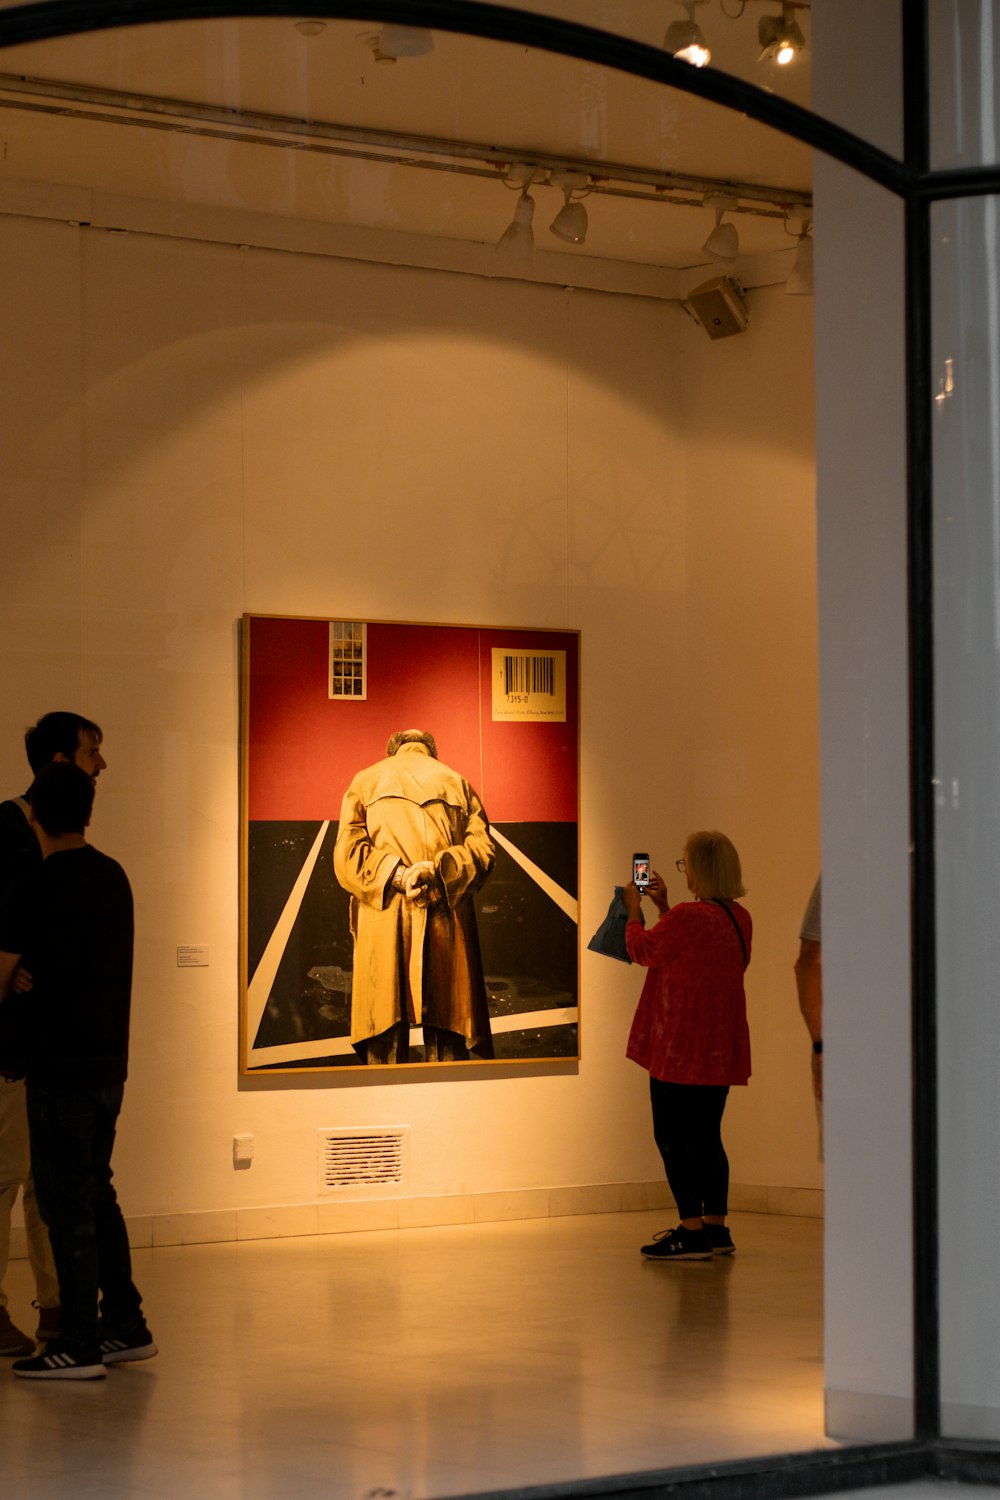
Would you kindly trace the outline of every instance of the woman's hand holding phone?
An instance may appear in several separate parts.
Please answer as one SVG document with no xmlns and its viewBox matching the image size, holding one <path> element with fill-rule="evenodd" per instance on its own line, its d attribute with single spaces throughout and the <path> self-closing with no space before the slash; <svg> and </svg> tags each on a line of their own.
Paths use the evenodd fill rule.
<svg viewBox="0 0 1000 1500">
<path fill-rule="evenodd" d="M 653 870 L 646 893 L 657 908 L 661 915 L 669 909 L 667 887 L 661 875 Z"/>
<path fill-rule="evenodd" d="M 628 920 L 642 920 L 641 905 L 641 893 L 633 880 L 622 888 L 622 900 L 626 910 Z"/>
</svg>

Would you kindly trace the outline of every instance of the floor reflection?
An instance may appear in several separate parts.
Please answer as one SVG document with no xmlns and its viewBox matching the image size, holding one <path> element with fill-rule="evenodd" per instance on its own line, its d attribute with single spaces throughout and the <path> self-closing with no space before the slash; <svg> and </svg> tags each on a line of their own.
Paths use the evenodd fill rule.
<svg viewBox="0 0 1000 1500">
<path fill-rule="evenodd" d="M 115 1367 L 104 1382 L 47 1384 L 16 1381 L 0 1367 L 0 1421 L 5 1432 L 5 1494 L 37 1500 L 141 1495 L 145 1499 L 247 1500 L 295 1493 L 297 1500 L 373 1500 L 446 1496 L 826 1446 L 822 1434 L 821 1223 L 764 1215 L 733 1215 L 735 1258 L 669 1265 L 642 1261 L 638 1247 L 668 1220 L 648 1212 L 137 1251 L 136 1273 L 162 1354 L 144 1365 Z M 31 1286 L 25 1262 L 15 1262 L 9 1275 L 12 1310 L 27 1306 Z"/>
</svg>

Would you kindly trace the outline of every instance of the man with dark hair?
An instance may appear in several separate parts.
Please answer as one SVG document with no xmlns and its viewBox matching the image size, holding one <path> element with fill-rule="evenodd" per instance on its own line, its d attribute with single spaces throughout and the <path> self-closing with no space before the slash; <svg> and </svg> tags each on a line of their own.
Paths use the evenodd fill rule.
<svg viewBox="0 0 1000 1500">
<path fill-rule="evenodd" d="M 83 1379 L 103 1377 L 106 1363 L 147 1358 L 158 1352 L 142 1315 L 140 1295 L 133 1283 L 127 1233 L 111 1180 L 111 1156 L 127 1067 L 133 940 L 133 905 L 129 882 L 120 865 L 88 844 L 85 835 L 95 794 L 92 779 L 79 765 L 56 762 L 40 771 L 28 793 L 32 822 L 43 854 L 43 865 L 17 882 L 0 903 L 0 1013 L 14 1005 L 23 1046 L 32 1165 L 39 1206 L 49 1230 L 61 1291 L 60 1335 L 34 1356 L 14 1362 L 15 1375 L 39 1379 Z"/>
<path fill-rule="evenodd" d="M 97 724 L 76 713 L 64 711 L 54 711 L 45 715 L 33 726 L 26 731 L 25 744 L 29 765 L 35 774 L 54 761 L 72 761 L 86 771 L 94 781 L 106 765 L 101 753 L 102 731 Z"/>
<path fill-rule="evenodd" d="M 354 947 L 351 1043 L 369 1066 L 409 1062 L 410 1027 L 423 1027 L 425 1061 L 441 1062 L 493 1057 L 493 1043 L 473 898 L 493 869 L 496 852 L 485 811 L 476 792 L 459 773 L 438 760 L 435 739 L 427 730 L 409 729 L 391 735 L 384 759 L 356 774 L 344 796 L 334 854 L 334 870 L 339 883 L 351 894 L 350 918 Z"/>
<path fill-rule="evenodd" d="M 34 1352 L 34 1340 L 11 1321 L 3 1285 L 9 1259 L 11 1217 L 17 1194 L 21 1191 L 28 1251 L 34 1277 L 39 1317 L 36 1333 L 39 1340 L 54 1337 L 58 1329 L 59 1291 L 47 1232 L 38 1212 L 29 1163 L 28 1136 L 24 1083 L 11 1059 L 0 1054 L 0 1356 L 24 1355 Z M 54 762 L 75 762 L 94 782 L 106 765 L 101 750 L 103 735 L 98 724 L 73 711 L 54 711 L 45 715 L 24 734 L 26 751 L 33 774 Z M 27 795 L 0 802 L 0 897 L 16 879 L 41 865 L 41 850 L 30 821 Z"/>
</svg>

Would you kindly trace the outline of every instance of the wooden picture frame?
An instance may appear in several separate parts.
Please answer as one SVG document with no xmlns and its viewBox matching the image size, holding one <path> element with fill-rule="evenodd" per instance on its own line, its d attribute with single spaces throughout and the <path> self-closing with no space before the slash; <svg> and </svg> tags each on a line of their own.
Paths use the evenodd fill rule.
<svg viewBox="0 0 1000 1500">
<path fill-rule="evenodd" d="M 578 824 L 579 794 L 579 632 L 248 615 L 242 620 L 240 939 L 240 1069 L 244 1074 L 473 1066 L 487 1062 L 527 1064 L 579 1058 Z M 429 732 L 434 746 L 411 736 L 387 757 L 390 735 Z"/>
</svg>

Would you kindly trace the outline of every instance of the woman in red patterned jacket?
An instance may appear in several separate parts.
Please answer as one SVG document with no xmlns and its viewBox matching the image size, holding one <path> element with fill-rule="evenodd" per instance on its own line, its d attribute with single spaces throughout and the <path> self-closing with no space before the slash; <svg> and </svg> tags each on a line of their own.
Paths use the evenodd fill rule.
<svg viewBox="0 0 1000 1500">
<path fill-rule="evenodd" d="M 641 1249 L 644 1257 L 657 1260 L 705 1260 L 735 1252 L 727 1225 L 729 1165 L 721 1137 L 721 1123 L 730 1085 L 746 1085 L 750 1075 L 750 1052 L 743 978 L 751 953 L 752 917 L 734 898 L 744 895 L 738 851 L 724 834 L 708 831 L 690 834 L 678 864 L 695 899 L 670 908 L 665 881 L 655 871 L 648 892 L 661 917 L 648 932 L 643 924 L 640 893 L 633 883 L 622 892 L 629 919 L 624 938 L 632 961 L 649 968 L 627 1043 L 627 1056 L 649 1072 L 654 1135 L 679 1212 L 679 1227 L 661 1233 Z"/>
</svg>

